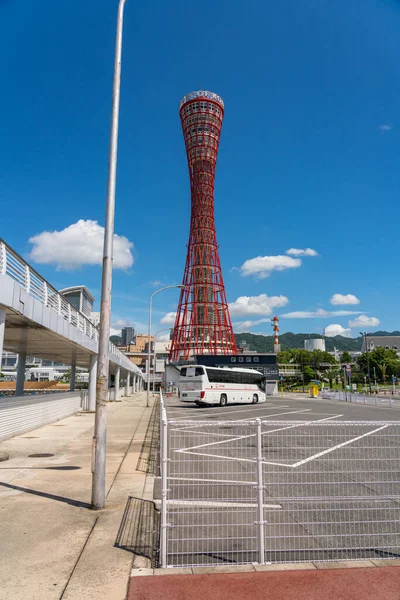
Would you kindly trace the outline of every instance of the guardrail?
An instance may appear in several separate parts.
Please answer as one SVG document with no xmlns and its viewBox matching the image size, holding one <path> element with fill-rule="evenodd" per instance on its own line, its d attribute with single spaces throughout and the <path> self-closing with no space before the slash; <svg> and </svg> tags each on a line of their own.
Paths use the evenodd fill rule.
<svg viewBox="0 0 400 600">
<path fill-rule="evenodd" d="M 19 285 L 31 296 L 45 306 L 53 310 L 67 321 L 74 327 L 81 331 L 91 339 L 98 341 L 99 337 L 99 329 L 92 323 L 88 317 L 78 310 L 34 269 L 0 237 L 0 274 L 8 276 Z M 113 343 L 109 342 L 109 352 L 118 358 L 122 365 L 129 370 L 134 371 L 131 361 L 122 353 L 121 353 Z"/>
<path fill-rule="evenodd" d="M 397 558 L 400 553 L 400 495 L 398 463 L 398 450 L 400 443 L 400 421 L 321 422 L 293 421 L 232 421 L 168 419 L 162 404 L 161 468 L 162 484 L 161 529 L 161 567 L 213 566 L 223 564 L 286 563 Z"/>
<path fill-rule="evenodd" d="M 362 404 L 371 406 L 400 408 L 400 398 L 391 395 L 387 396 L 382 396 L 375 394 L 363 394 L 346 391 L 332 390 L 322 390 L 320 393 L 321 398 L 338 400 L 351 403 Z"/>
</svg>

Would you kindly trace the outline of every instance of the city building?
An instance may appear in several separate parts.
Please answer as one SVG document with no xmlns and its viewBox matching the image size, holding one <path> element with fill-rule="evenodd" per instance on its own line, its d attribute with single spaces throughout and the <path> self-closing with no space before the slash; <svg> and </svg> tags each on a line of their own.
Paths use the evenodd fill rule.
<svg viewBox="0 0 400 600">
<path fill-rule="evenodd" d="M 195 354 L 232 355 L 237 353 L 237 349 L 227 302 L 218 249 L 214 217 L 214 183 L 217 157 L 224 110 L 224 101 L 213 92 L 199 91 L 185 95 L 180 104 L 180 116 L 185 143 L 189 169 L 191 196 L 191 212 L 190 231 L 186 262 L 169 358 L 174 362 L 191 359 Z"/>
<path fill-rule="evenodd" d="M 324 352 L 326 351 L 325 340 L 323 339 L 315 338 L 312 338 L 304 340 L 304 349 L 311 352 L 315 350 L 319 350 Z"/>
<path fill-rule="evenodd" d="M 368 335 L 363 338 L 362 352 L 366 352 L 365 342 L 365 338 L 367 341 L 368 350 L 372 351 L 376 348 L 380 348 L 391 349 L 395 350 L 400 355 L 400 336 L 380 336 Z"/>
<path fill-rule="evenodd" d="M 100 320 L 100 313 L 96 312 L 93 312 L 94 298 L 88 289 L 83 285 L 79 285 L 60 289 L 59 293 L 66 298 L 71 305 L 90 319 L 94 326 L 98 327 Z"/>
<path fill-rule="evenodd" d="M 120 347 L 120 350 L 135 364 L 144 372 L 146 372 L 146 366 L 148 358 L 148 334 L 135 334 L 135 342 L 129 344 L 124 347 Z M 152 346 L 150 351 L 153 352 L 154 335 L 150 338 Z"/>
<path fill-rule="evenodd" d="M 130 344 L 134 344 L 136 343 L 135 336 L 136 338 L 136 333 L 134 328 L 132 327 L 123 327 L 121 331 L 121 336 L 122 342 L 121 342 L 123 346 L 126 346 Z"/>
<path fill-rule="evenodd" d="M 63 379 L 71 367 L 62 363 L 36 357 L 27 357 L 25 363 L 25 381 L 51 381 Z M 0 381 L 15 381 L 17 376 L 18 358 L 18 354 L 9 352 L 3 352 L 1 370 L 3 376 Z M 76 381 L 88 382 L 89 373 L 84 369 L 76 367 Z"/>
</svg>

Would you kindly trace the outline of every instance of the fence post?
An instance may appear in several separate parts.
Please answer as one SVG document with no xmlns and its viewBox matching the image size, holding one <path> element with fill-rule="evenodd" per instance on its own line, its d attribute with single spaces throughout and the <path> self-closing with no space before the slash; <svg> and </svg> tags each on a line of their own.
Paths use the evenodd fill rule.
<svg viewBox="0 0 400 600">
<path fill-rule="evenodd" d="M 0 242 L 0 274 L 1 274 L 5 275 L 7 270 L 7 260 L 6 247 L 4 243 L 5 242 Z"/>
<path fill-rule="evenodd" d="M 25 268 L 25 289 L 28 294 L 30 293 L 30 270 L 28 265 L 26 265 Z"/>
<path fill-rule="evenodd" d="M 262 468 L 263 464 L 262 447 L 262 423 L 260 419 L 256 419 L 257 427 L 257 482 L 258 502 L 257 500 L 258 508 L 258 517 L 256 523 L 258 526 L 258 538 L 259 564 L 265 564 L 265 549 L 264 526 L 264 513 L 263 502 L 264 498 L 263 485 L 263 475 Z"/>
<path fill-rule="evenodd" d="M 161 482 L 162 486 L 161 495 L 161 521 L 160 544 L 160 548 L 161 568 L 167 568 L 167 529 L 168 525 L 167 520 L 167 495 L 168 491 L 167 484 L 168 445 L 167 433 L 167 419 L 163 407 L 162 402 L 160 407 L 161 415 L 161 431 L 160 435 L 161 445 Z"/>
<path fill-rule="evenodd" d="M 46 307 L 48 304 L 48 291 L 47 284 L 44 280 L 43 285 L 43 302 Z"/>
</svg>

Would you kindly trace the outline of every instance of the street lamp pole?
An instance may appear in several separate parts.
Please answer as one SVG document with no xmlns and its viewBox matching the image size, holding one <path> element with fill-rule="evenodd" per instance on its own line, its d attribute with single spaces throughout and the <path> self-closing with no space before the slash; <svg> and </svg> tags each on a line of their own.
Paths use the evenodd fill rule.
<svg viewBox="0 0 400 600">
<path fill-rule="evenodd" d="M 372 394 L 371 379 L 370 374 L 369 355 L 369 351 L 367 341 L 367 333 L 365 332 L 360 332 L 360 333 L 364 338 L 366 352 L 367 364 L 367 374 L 368 378 L 369 390 L 370 394 Z"/>
<path fill-rule="evenodd" d="M 163 328 L 155 333 L 154 336 L 154 355 L 153 359 L 154 363 L 153 374 L 153 397 L 154 395 L 155 390 L 156 370 L 156 338 L 158 334 L 164 331 L 171 331 L 171 328 Z"/>
<path fill-rule="evenodd" d="M 161 288 L 157 290 L 150 296 L 149 307 L 149 319 L 148 342 L 148 361 L 147 370 L 147 397 L 146 406 L 149 407 L 150 405 L 150 380 L 151 348 L 151 335 L 152 313 L 152 305 L 153 297 L 160 292 L 168 289 L 177 288 L 182 289 L 186 286 L 180 285 L 172 285 L 166 286 Z"/>
<path fill-rule="evenodd" d="M 96 392 L 96 407 L 93 443 L 94 465 L 92 480 L 92 488 L 91 505 L 93 509 L 103 509 L 105 502 L 106 449 L 107 427 L 107 400 L 109 369 L 109 349 L 111 298 L 112 269 L 114 225 L 116 177 L 119 115 L 123 19 L 124 8 L 126 0 L 119 0 L 116 33 L 116 46 L 115 51 L 111 125 L 108 166 L 108 178 L 102 272 L 101 304 L 100 309 L 100 322 Z"/>
</svg>

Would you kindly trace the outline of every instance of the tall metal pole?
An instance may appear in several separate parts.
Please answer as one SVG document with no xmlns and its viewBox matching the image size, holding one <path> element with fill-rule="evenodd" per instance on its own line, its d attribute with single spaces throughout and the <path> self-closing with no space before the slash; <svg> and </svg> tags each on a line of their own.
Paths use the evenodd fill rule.
<svg viewBox="0 0 400 600">
<path fill-rule="evenodd" d="M 149 307 L 149 319 L 148 342 L 148 363 L 147 386 L 147 397 L 146 406 L 149 407 L 150 405 L 150 380 L 151 348 L 151 332 L 152 310 L 152 301 L 154 296 L 160 292 L 167 289 L 176 288 L 182 289 L 186 286 L 180 285 L 171 285 L 169 286 L 165 286 L 157 290 L 150 296 Z"/>
<path fill-rule="evenodd" d="M 106 447 L 107 429 L 107 401 L 109 366 L 109 349 L 111 298 L 113 247 L 115 202 L 117 156 L 120 94 L 121 63 L 122 49 L 123 14 L 126 0 L 120 0 L 118 8 L 114 68 L 111 126 L 109 152 L 105 228 L 102 273 L 102 279 L 98 357 L 97 381 L 96 386 L 96 412 L 92 452 L 94 452 L 91 506 L 95 509 L 103 509 L 105 502 Z"/>
<path fill-rule="evenodd" d="M 154 336 L 154 349 L 153 358 L 154 362 L 153 377 L 153 397 L 155 394 L 156 372 L 156 338 L 158 334 L 164 331 L 171 331 L 171 328 L 163 328 L 155 333 Z"/>
<path fill-rule="evenodd" d="M 372 394 L 371 379 L 370 373 L 369 356 L 369 351 L 367 341 L 367 333 L 365 332 L 360 332 L 364 339 L 366 351 L 367 365 L 367 370 L 369 389 L 369 393 Z"/>
</svg>

